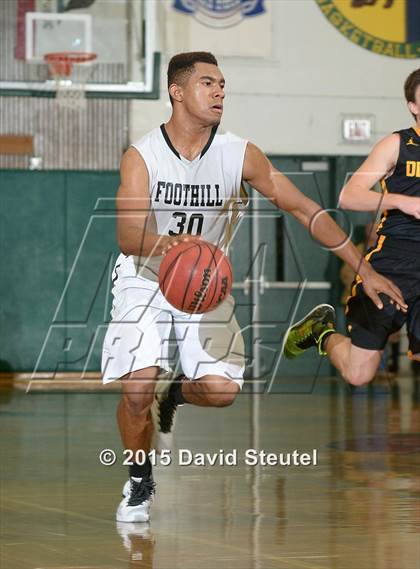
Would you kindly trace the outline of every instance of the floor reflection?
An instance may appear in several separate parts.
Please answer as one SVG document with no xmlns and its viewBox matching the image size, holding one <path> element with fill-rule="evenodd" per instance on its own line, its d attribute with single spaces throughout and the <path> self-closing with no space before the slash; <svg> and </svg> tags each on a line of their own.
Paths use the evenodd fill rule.
<svg viewBox="0 0 420 569">
<path fill-rule="evenodd" d="M 151 530 L 150 524 L 142 523 L 126 523 L 116 522 L 116 529 L 118 534 L 121 538 L 128 555 L 129 562 L 127 567 L 130 569 L 138 569 L 141 567 L 154 567 L 153 563 L 155 539 Z"/>
<path fill-rule="evenodd" d="M 106 469 L 99 463 L 98 454 L 102 448 L 120 449 L 114 418 L 117 396 L 113 394 L 44 394 L 0 393 L 1 460 L 0 513 L 0 567 L 10 569 L 118 569 L 126 568 L 183 569 L 272 569 L 414 569 L 418 561 L 418 535 L 420 478 L 419 440 L 420 418 L 418 382 L 410 376 L 352 391 L 337 380 L 324 380 L 311 395 L 244 395 L 228 410 L 200 409 L 186 406 L 181 409 L 174 453 L 181 447 L 198 453 L 238 449 L 238 466 L 179 466 L 175 459 L 170 467 L 156 467 L 157 495 L 152 511 L 152 524 L 118 524 L 113 520 L 126 474 L 121 465 Z M 318 449 L 319 465 L 306 467 L 247 466 L 242 458 L 249 447 L 276 453 Z"/>
</svg>

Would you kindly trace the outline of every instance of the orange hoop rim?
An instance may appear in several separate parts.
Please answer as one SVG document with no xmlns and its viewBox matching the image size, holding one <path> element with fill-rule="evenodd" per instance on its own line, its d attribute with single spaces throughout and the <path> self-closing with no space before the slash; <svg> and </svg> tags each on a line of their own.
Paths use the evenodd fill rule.
<svg viewBox="0 0 420 569">
<path fill-rule="evenodd" d="M 51 75 L 56 78 L 70 77 L 72 73 L 74 64 L 82 66 L 91 62 L 97 58 L 97 54 L 89 52 L 74 52 L 68 51 L 66 52 L 58 52 L 46 53 L 44 56 L 44 60 L 48 65 Z"/>
<path fill-rule="evenodd" d="M 57 52 L 47 53 L 44 55 L 44 59 L 47 63 L 60 62 L 67 62 L 72 64 L 76 63 L 84 63 L 95 60 L 97 57 L 97 53 L 87 52 Z"/>
</svg>

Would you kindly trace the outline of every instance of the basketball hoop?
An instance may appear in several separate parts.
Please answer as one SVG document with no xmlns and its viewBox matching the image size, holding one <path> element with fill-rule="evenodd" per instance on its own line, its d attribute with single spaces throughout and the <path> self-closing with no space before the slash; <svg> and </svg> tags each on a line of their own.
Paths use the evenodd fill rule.
<svg viewBox="0 0 420 569">
<path fill-rule="evenodd" d="M 56 97 L 58 105 L 61 107 L 83 110 L 86 106 L 85 89 L 87 80 L 91 74 L 93 61 L 97 59 L 97 54 L 86 52 L 55 52 L 44 54 L 44 60 L 48 65 L 50 76 L 54 79 L 56 86 Z"/>
</svg>

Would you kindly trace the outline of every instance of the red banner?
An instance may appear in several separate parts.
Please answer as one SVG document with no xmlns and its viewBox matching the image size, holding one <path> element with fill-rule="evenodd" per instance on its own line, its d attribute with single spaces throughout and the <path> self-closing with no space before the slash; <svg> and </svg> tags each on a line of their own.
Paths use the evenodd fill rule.
<svg viewBox="0 0 420 569">
<path fill-rule="evenodd" d="M 17 59 L 25 59 L 25 16 L 27 12 L 35 11 L 35 0 L 17 0 L 17 21 L 16 34 L 15 57 Z"/>
</svg>

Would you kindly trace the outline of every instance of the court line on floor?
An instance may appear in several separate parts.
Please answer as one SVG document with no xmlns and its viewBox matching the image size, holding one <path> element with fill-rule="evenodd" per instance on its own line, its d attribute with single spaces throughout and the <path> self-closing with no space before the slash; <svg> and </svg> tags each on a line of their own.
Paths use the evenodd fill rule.
<svg viewBox="0 0 420 569">
<path fill-rule="evenodd" d="M 306 562 L 291 561 L 291 559 L 295 559 L 295 557 L 284 556 L 280 556 L 264 553 L 258 553 L 257 557 L 271 561 L 284 562 L 292 568 L 301 569 L 331 569 L 330 566 L 309 564 Z M 223 547 L 244 554 L 244 549 L 241 547 L 226 543 L 223 544 L 206 539 L 202 539 L 184 535 L 182 537 L 187 539 L 191 542 L 196 542 L 215 547 Z M 330 556 L 326 555 L 324 556 L 297 556 L 298 559 L 305 558 L 317 559 L 322 557 L 324 559 L 338 558 L 340 555 L 332 555 Z M 163 533 L 167 537 L 175 539 L 180 536 L 169 533 L 165 530 Z M 248 554 L 251 558 L 254 555 L 251 549 Z"/>
<path fill-rule="evenodd" d="M 25 501 L 18 500 L 9 498 L 3 498 L 2 500 L 7 502 L 14 503 L 19 505 L 28 506 L 33 507 L 31 508 L 57 513 L 69 515 L 73 517 L 76 517 L 81 519 L 98 521 L 111 524 L 115 520 L 110 520 L 82 514 L 68 510 L 63 509 L 44 506 Z"/>
<path fill-rule="evenodd" d="M 59 513 L 82 519 L 98 521 L 108 524 L 115 524 L 114 520 L 106 520 L 67 510 L 40 505 L 25 501 L 8 498 L 4 498 L 4 501 L 21 505 L 35 509 Z M 288 564 L 291 568 L 302 569 L 331 569 L 323 565 L 314 565 L 303 561 L 297 562 L 294 556 L 292 562 L 289 556 L 278 556 L 259 552 L 258 557 L 266 560 L 282 562 Z M 244 553 L 244 548 L 227 543 L 216 542 L 206 539 L 201 539 L 183 534 L 181 539 L 186 539 L 191 542 L 195 542 L 210 545 L 208 546 L 220 547 L 237 552 Z M 327 559 L 340 557 L 338 555 L 326 556 L 309 556 L 305 555 L 297 557 L 299 559 L 305 558 L 306 559 Z M 179 534 L 170 533 L 164 530 L 164 535 L 176 539 L 180 538 Z M 248 555 L 252 556 L 254 552 L 250 551 Z"/>
</svg>

